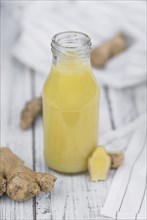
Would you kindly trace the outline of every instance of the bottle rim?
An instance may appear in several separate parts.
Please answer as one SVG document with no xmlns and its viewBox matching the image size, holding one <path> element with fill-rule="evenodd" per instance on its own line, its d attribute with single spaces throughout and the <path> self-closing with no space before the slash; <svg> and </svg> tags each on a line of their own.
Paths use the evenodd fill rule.
<svg viewBox="0 0 147 220">
<path fill-rule="evenodd" d="M 84 57 L 82 56 L 87 56 L 90 54 L 91 48 L 91 41 L 90 37 L 86 34 L 82 32 L 76 31 L 66 31 L 58 33 L 57 34 L 53 36 L 51 44 L 51 48 L 52 52 L 63 56 L 73 56 L 73 52 L 77 53 L 78 55 Z"/>
</svg>

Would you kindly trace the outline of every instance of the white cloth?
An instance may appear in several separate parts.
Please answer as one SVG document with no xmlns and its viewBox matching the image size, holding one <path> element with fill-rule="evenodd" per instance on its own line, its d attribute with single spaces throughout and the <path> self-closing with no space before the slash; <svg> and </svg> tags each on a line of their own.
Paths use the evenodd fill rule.
<svg viewBox="0 0 147 220">
<path fill-rule="evenodd" d="M 110 189 L 103 207 L 101 210 L 101 215 L 111 217 L 120 220 L 134 220 L 132 219 L 141 220 L 147 220 L 146 209 L 146 194 L 147 184 L 146 180 L 147 174 L 147 170 L 145 165 L 146 163 L 146 131 L 144 127 L 145 123 L 145 119 L 141 118 L 142 119 L 132 126 L 127 131 L 129 133 L 132 128 L 136 128 L 131 139 L 127 148 L 125 151 L 125 161 L 123 165 L 117 170 L 112 182 Z M 120 137 L 126 135 L 126 131 L 124 133 L 124 128 L 120 131 L 115 131 Z M 110 137 L 115 135 L 111 133 L 109 136 L 109 140 L 110 142 Z M 135 127 L 138 122 L 138 128 Z"/>
<path fill-rule="evenodd" d="M 118 32 L 123 32 L 129 36 L 128 39 L 130 45 L 127 50 L 126 50 L 119 55 L 111 59 L 111 61 L 106 64 L 105 68 L 101 69 L 94 69 L 94 73 L 96 78 L 100 84 L 104 84 L 116 88 L 122 88 L 135 85 L 145 81 L 145 58 L 146 54 L 145 37 L 146 26 L 145 21 L 145 1 L 91 1 L 69 1 L 41 2 L 39 1 L 25 6 L 22 17 L 20 20 L 21 31 L 20 36 L 13 51 L 13 55 L 30 67 L 41 73 L 48 74 L 51 64 L 52 56 L 50 50 L 50 44 L 52 36 L 57 33 L 62 31 L 73 30 L 87 33 L 92 39 L 93 46 L 98 45 L 102 42 Z"/>
</svg>

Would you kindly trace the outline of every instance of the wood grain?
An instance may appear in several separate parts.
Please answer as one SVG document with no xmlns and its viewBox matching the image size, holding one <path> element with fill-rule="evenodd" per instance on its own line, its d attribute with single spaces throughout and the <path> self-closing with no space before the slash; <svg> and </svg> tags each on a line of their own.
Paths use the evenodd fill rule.
<svg viewBox="0 0 147 220">
<path fill-rule="evenodd" d="M 7 81 L 3 81 L 3 84 L 8 90 L 11 89 L 9 92 L 10 95 L 5 94 L 5 99 L 9 99 L 5 103 L 4 108 L 2 112 L 2 118 L 4 117 L 3 123 L 1 126 L 3 131 L 4 126 L 4 132 L 2 137 L 2 141 L 1 145 L 7 146 L 11 149 L 25 161 L 26 165 L 31 168 L 33 167 L 32 152 L 32 131 L 30 130 L 24 133 L 24 132 L 20 130 L 19 125 L 20 112 L 26 100 L 31 98 L 30 74 L 28 70 L 23 67 L 23 73 L 20 78 L 20 70 L 22 73 L 22 68 L 15 63 L 15 71 L 11 73 L 13 76 L 10 88 L 7 84 Z M 0 199 L 0 219 L 14 219 L 18 220 L 31 219 L 33 214 L 32 200 L 22 203 L 15 202 L 11 200 L 6 196 L 5 196 Z M 11 74 L 6 71 L 5 74 Z M 5 109 L 9 109 L 6 112 Z"/>
</svg>

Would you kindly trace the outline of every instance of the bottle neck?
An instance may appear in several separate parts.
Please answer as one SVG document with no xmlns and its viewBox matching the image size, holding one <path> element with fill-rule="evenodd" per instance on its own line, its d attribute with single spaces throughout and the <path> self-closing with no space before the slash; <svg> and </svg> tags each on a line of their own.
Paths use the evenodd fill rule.
<svg viewBox="0 0 147 220">
<path fill-rule="evenodd" d="M 89 37 L 85 34 L 79 32 L 75 32 L 72 31 L 68 32 L 63 32 L 58 34 L 53 37 L 51 45 L 51 49 L 53 54 L 53 65 L 59 65 L 65 68 L 71 68 L 72 64 L 75 67 L 79 68 L 83 66 L 85 64 L 90 65 L 90 57 L 91 45 L 91 41 Z"/>
</svg>

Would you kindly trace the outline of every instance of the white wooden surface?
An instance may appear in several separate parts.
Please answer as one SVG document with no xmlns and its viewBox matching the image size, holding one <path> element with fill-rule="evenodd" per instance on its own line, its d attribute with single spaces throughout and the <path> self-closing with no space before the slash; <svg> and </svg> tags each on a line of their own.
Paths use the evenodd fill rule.
<svg viewBox="0 0 147 220">
<path fill-rule="evenodd" d="M 108 218 L 100 216 L 99 212 L 104 203 L 108 191 L 115 172 L 111 170 L 108 179 L 108 180 L 95 183 L 89 181 L 89 177 L 87 173 L 79 175 L 66 175 L 60 174 L 48 169 L 44 162 L 43 155 L 43 141 L 42 118 L 37 119 L 32 129 L 23 132 L 19 127 L 19 123 L 20 113 L 26 101 L 41 94 L 42 87 L 45 77 L 29 69 L 22 64 L 12 58 L 10 52 L 17 38 L 17 24 L 10 11 L 3 9 L 1 16 L 2 21 L 1 32 L 2 39 L 1 74 L 1 146 L 8 146 L 25 161 L 27 166 L 37 171 L 48 171 L 57 176 L 57 180 L 55 187 L 51 193 L 43 193 L 29 201 L 22 203 L 15 202 L 11 200 L 5 195 L 0 198 L 0 220 L 27 220 L 34 219 L 32 220 L 67 219 L 81 220 L 84 219 L 92 219 L 103 220 Z M 132 120 L 145 111 L 145 85 L 139 85 L 141 86 L 129 88 L 124 90 L 114 90 L 105 87 L 101 89 L 101 99 L 100 120 L 100 131 L 103 132 L 112 128 L 115 129 Z M 105 122 L 107 126 L 102 126 Z"/>
</svg>

